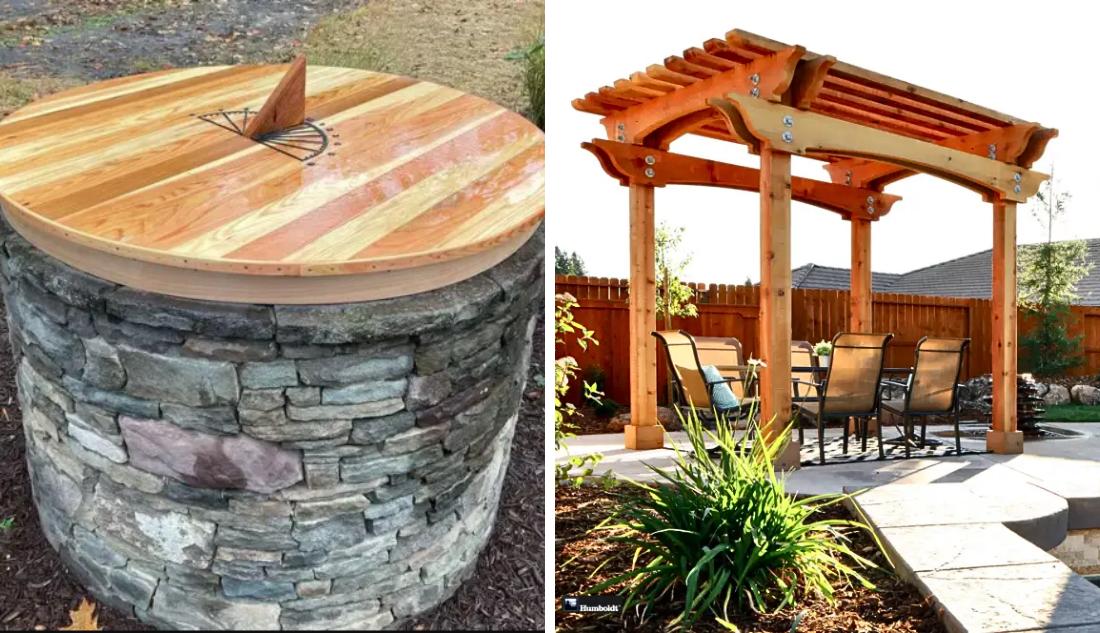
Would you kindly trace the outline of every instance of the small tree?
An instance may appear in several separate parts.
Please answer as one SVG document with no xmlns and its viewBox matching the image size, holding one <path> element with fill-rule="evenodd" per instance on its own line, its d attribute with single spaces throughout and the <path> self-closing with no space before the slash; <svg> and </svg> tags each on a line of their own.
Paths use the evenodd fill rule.
<svg viewBox="0 0 1100 633">
<path fill-rule="evenodd" d="M 583 261 L 575 251 L 568 253 L 555 246 L 555 274 L 562 275 L 570 275 L 583 276 L 587 274 L 585 265 Z"/>
<path fill-rule="evenodd" d="M 1064 214 L 1070 193 L 1057 191 L 1052 169 L 1051 179 L 1046 182 L 1037 194 L 1037 203 L 1031 209 L 1033 216 L 1048 229 L 1048 240 L 1044 243 L 1025 247 L 1020 250 L 1018 289 L 1020 305 L 1034 321 L 1034 327 L 1021 337 L 1020 343 L 1024 353 L 1023 364 L 1037 375 L 1049 376 L 1063 373 L 1081 362 L 1081 336 L 1069 336 L 1068 329 L 1071 302 L 1076 298 L 1076 285 L 1090 271 L 1085 262 L 1086 244 L 1082 241 L 1054 242 L 1052 228 L 1055 221 Z"/>
<path fill-rule="evenodd" d="M 691 260 L 690 254 L 681 256 L 678 252 L 683 236 L 683 227 L 670 227 L 663 223 L 657 227 L 655 235 L 655 248 L 657 297 L 656 314 L 658 319 L 664 318 L 664 329 L 671 329 L 672 318 L 679 316 L 698 317 L 697 307 L 692 302 L 695 292 L 679 278 Z"/>
</svg>

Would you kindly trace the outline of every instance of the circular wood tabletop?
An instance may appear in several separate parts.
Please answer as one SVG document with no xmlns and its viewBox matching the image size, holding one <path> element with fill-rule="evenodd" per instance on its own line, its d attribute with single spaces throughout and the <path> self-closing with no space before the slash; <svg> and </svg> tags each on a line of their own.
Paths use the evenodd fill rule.
<svg viewBox="0 0 1100 633">
<path fill-rule="evenodd" d="M 181 296 L 255 302 L 326 303 L 401 295 L 446 285 L 485 270 L 514 252 L 536 229 L 543 216 L 543 137 L 541 131 L 521 116 L 487 100 L 429 82 L 360 70 L 311 66 L 306 69 L 306 123 L 259 142 L 241 133 L 288 70 L 289 65 L 178 68 L 111 80 L 55 94 L 20 109 L 0 123 L 0 199 L 9 222 L 32 243 L 72 265 L 121 283 Z"/>
</svg>

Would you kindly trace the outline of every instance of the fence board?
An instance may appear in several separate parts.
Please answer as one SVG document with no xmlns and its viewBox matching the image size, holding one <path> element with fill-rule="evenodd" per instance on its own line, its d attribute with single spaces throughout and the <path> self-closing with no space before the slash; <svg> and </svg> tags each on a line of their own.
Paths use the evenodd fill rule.
<svg viewBox="0 0 1100 633">
<path fill-rule="evenodd" d="M 916 342 L 923 336 L 970 337 L 971 347 L 964 378 L 991 372 L 991 301 L 978 299 L 875 293 L 873 297 L 873 315 L 876 331 L 893 332 L 895 336 L 888 352 L 887 365 L 898 367 L 911 366 Z M 620 279 L 556 276 L 556 293 L 571 293 L 581 305 L 573 312 L 576 320 L 593 330 L 600 344 L 583 351 L 569 341 L 557 350 L 558 355 L 573 355 L 589 380 L 599 378 L 603 383 L 606 397 L 620 403 L 629 402 L 628 331 L 628 281 Z M 670 329 L 681 329 L 700 336 L 733 336 L 740 340 L 747 356 L 757 355 L 758 287 L 691 283 L 697 292 L 698 318 L 674 318 Z M 848 328 L 849 293 L 845 290 L 793 289 L 792 294 L 792 339 L 814 341 L 831 339 L 833 335 Z M 1100 373 L 1100 307 L 1073 306 L 1069 333 L 1083 336 L 1083 363 L 1071 373 L 1082 375 Z M 663 356 L 658 357 L 658 385 L 665 385 L 667 380 Z M 1019 320 L 1022 333 L 1032 325 L 1022 313 Z M 581 390 L 573 389 L 570 395 L 575 399 Z M 658 396 L 662 402 L 665 396 L 663 388 Z M 662 319 L 657 327 L 667 327 Z"/>
</svg>

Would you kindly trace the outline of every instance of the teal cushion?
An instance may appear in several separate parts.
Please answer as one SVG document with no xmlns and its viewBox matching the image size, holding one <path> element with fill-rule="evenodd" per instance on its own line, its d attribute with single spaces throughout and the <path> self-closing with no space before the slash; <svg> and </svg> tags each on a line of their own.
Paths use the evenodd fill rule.
<svg viewBox="0 0 1100 633">
<path fill-rule="evenodd" d="M 719 410 L 725 410 L 734 409 L 739 406 L 739 401 L 731 389 L 728 383 L 722 382 L 724 378 L 716 367 L 712 365 L 707 365 L 702 367 L 702 372 L 705 379 L 710 385 L 711 400 L 714 407 Z"/>
</svg>

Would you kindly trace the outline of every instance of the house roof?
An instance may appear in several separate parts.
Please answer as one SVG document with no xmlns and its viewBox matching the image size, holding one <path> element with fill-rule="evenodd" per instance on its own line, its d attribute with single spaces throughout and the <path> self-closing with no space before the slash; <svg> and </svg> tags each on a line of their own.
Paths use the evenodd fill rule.
<svg viewBox="0 0 1100 633">
<path fill-rule="evenodd" d="M 792 270 L 792 288 L 808 288 L 846 290 L 849 288 L 850 274 L 850 269 L 824 266 L 810 263 Z M 877 292 L 890 292 L 889 287 L 902 275 L 894 273 L 886 273 L 872 272 L 872 291 Z"/>
<path fill-rule="evenodd" d="M 872 272 L 872 284 L 874 292 L 887 292 L 905 294 L 970 298 L 991 298 L 992 265 L 991 250 L 986 250 L 900 274 Z M 849 269 L 807 264 L 792 271 L 792 288 L 849 289 Z M 1077 285 L 1078 298 L 1074 304 L 1100 306 L 1100 238 L 1086 239 L 1086 263 L 1090 268 L 1089 272 Z"/>
</svg>

